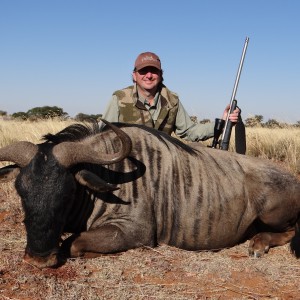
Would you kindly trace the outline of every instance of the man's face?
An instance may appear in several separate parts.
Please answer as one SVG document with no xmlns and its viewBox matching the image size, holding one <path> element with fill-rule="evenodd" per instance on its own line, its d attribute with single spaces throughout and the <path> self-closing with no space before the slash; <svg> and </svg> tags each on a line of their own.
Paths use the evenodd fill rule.
<svg viewBox="0 0 300 300">
<path fill-rule="evenodd" d="M 134 71 L 133 74 L 133 78 L 139 87 L 145 90 L 150 91 L 156 91 L 157 88 L 162 79 L 162 72 L 156 68 L 154 67 L 146 67 L 138 71 Z"/>
</svg>

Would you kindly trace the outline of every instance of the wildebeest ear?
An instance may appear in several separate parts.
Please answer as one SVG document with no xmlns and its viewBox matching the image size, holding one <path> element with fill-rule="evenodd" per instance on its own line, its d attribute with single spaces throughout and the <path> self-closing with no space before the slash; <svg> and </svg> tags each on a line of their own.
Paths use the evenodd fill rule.
<svg viewBox="0 0 300 300">
<path fill-rule="evenodd" d="M 105 182 L 105 181 L 93 173 L 87 170 L 82 170 L 78 172 L 75 175 L 76 180 L 82 185 L 87 187 L 92 190 L 96 192 L 107 192 L 116 190 L 120 189 L 116 185 Z"/>
<path fill-rule="evenodd" d="M 0 182 L 7 182 L 11 180 L 16 178 L 20 171 L 20 168 L 16 165 L 11 165 L 4 167 L 0 169 Z"/>
</svg>

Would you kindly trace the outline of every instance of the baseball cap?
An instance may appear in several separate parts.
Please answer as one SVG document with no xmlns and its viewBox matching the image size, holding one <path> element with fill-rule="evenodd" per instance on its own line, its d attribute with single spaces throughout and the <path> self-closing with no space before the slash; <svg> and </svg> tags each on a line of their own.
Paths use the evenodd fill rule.
<svg viewBox="0 0 300 300">
<path fill-rule="evenodd" d="M 139 54 L 138 57 L 137 56 L 134 67 L 135 70 L 138 71 L 145 67 L 151 66 L 156 68 L 159 70 L 161 70 L 161 63 L 159 58 L 155 53 L 150 52 L 146 52 Z"/>
</svg>

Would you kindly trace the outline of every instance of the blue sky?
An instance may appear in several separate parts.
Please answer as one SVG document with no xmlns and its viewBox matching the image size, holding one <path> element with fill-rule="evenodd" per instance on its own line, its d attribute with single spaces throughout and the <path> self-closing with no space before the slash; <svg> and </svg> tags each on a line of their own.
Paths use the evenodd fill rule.
<svg viewBox="0 0 300 300">
<path fill-rule="evenodd" d="M 10 113 L 29 110 L 34 107 L 47 105 L 60 107 L 72 117 L 79 113 L 94 114 L 103 113 L 112 93 L 116 90 L 130 85 L 134 60 L 140 52 L 151 51 L 160 55 L 164 72 L 164 83 L 179 96 L 188 113 L 195 116 L 199 119 L 220 117 L 225 106 L 230 100 L 238 66 L 246 36 L 250 39 L 237 94 L 237 99 L 244 119 L 256 115 L 262 115 L 265 121 L 272 118 L 282 122 L 295 123 L 300 120 L 300 0 L 231 0 L 141 1 L 50 0 L 0 0 L 0 110 Z"/>
</svg>

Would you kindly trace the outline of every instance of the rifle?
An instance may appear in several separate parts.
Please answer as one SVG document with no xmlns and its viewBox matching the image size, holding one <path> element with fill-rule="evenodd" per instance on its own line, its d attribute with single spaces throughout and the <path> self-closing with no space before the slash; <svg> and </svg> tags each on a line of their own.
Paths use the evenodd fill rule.
<svg viewBox="0 0 300 300">
<path fill-rule="evenodd" d="M 218 143 L 219 144 L 219 148 L 223 150 L 228 150 L 231 133 L 233 125 L 233 124 L 229 119 L 229 114 L 230 114 L 236 109 L 237 105 L 237 101 L 235 98 L 242 69 L 245 56 L 249 40 L 249 39 L 250 38 L 246 37 L 238 69 L 234 86 L 231 98 L 230 103 L 229 111 L 227 115 L 226 121 L 218 118 L 215 121 L 214 133 L 214 137 L 211 148 L 216 148 Z M 246 147 L 247 146 L 243 145 L 239 147 L 242 149 L 236 152 L 240 153 L 244 152 L 246 151 Z M 219 139 L 221 134 L 223 130 L 223 132 L 220 142 Z M 241 128 L 242 131 L 245 128 Z"/>
</svg>

